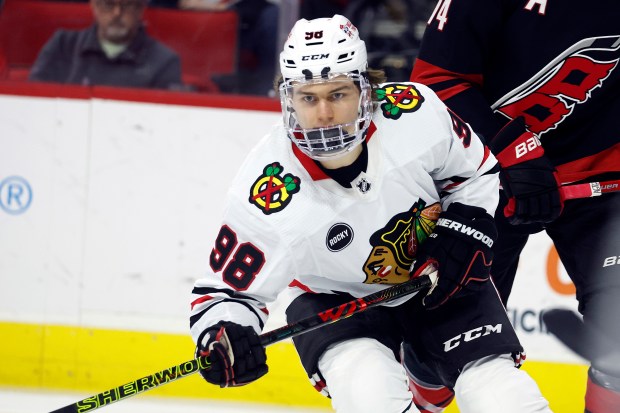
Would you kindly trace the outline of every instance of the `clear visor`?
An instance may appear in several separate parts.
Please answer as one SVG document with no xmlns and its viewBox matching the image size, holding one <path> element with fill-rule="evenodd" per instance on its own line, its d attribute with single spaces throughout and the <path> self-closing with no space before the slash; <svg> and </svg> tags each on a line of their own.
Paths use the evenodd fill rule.
<svg viewBox="0 0 620 413">
<path fill-rule="evenodd" d="M 354 73 L 339 73 L 323 78 L 298 78 L 288 79 L 279 87 L 284 125 L 290 139 L 303 153 L 316 160 L 336 158 L 346 153 L 362 142 L 369 126 L 372 114 L 371 86 L 365 76 Z"/>
</svg>

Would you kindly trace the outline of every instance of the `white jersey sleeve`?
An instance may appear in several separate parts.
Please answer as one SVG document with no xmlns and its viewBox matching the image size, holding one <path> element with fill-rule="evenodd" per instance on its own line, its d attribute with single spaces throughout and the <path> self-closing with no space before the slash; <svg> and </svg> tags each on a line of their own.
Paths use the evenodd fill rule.
<svg viewBox="0 0 620 413">
<path fill-rule="evenodd" d="M 285 289 L 294 277 L 293 265 L 294 261 L 289 258 L 292 252 L 282 236 L 282 232 L 276 230 L 258 209 L 253 207 L 243 195 L 250 195 L 246 189 L 251 187 L 247 172 L 249 166 L 254 166 L 252 153 L 237 176 L 228 194 L 223 221 L 209 256 L 209 264 L 205 275 L 196 281 L 192 293 L 190 325 L 192 335 L 195 341 L 203 330 L 220 321 L 232 321 L 242 325 L 251 326 L 259 333 L 263 328 L 268 317 L 267 303 L 275 300 L 279 292 Z"/>
<path fill-rule="evenodd" d="M 441 198 L 442 207 L 444 211 L 451 203 L 456 202 L 483 208 L 493 217 L 499 198 L 499 169 L 498 164 L 494 156 L 468 124 L 461 120 L 454 112 L 450 111 L 430 89 L 422 85 L 417 85 L 425 96 L 436 109 L 442 125 L 445 125 L 445 130 L 437 133 L 450 137 L 445 142 L 441 156 L 437 161 L 438 168 L 430 172 Z"/>
</svg>

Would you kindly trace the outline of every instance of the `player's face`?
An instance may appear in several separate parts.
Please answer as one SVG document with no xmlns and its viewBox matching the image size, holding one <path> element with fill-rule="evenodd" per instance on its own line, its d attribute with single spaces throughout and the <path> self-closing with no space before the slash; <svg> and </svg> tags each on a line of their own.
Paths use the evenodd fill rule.
<svg viewBox="0 0 620 413">
<path fill-rule="evenodd" d="M 98 34 L 100 38 L 110 42 L 119 44 L 128 43 L 135 35 L 141 23 L 146 4 L 146 0 L 91 0 L 91 5 L 96 22 L 98 26 Z"/>
<path fill-rule="evenodd" d="M 305 129 L 328 127 L 343 124 L 354 124 L 357 120 L 360 102 L 360 91 L 353 81 L 344 78 L 315 83 L 301 84 L 293 86 L 292 103 L 300 126 Z"/>
</svg>

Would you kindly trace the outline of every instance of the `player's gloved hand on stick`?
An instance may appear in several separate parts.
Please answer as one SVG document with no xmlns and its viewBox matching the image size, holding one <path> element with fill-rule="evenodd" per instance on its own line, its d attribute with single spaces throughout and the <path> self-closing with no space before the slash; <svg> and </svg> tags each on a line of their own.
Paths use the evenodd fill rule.
<svg viewBox="0 0 620 413">
<path fill-rule="evenodd" d="M 434 268 L 438 270 L 437 279 L 423 300 L 423 305 L 429 309 L 433 309 L 441 305 L 463 288 L 475 289 L 475 283 L 486 282 L 490 276 L 490 268 L 493 256 L 491 248 L 497 237 L 497 232 L 493 218 L 481 207 L 469 206 L 455 202 L 439 215 L 434 232 L 420 245 L 415 263 L 412 269 L 412 276 L 417 276 L 429 273 Z"/>
<path fill-rule="evenodd" d="M 260 342 L 260 338 L 252 327 L 242 326 L 236 323 L 221 321 L 206 330 L 200 338 L 197 348 L 197 356 L 210 355 L 211 369 L 201 369 L 200 373 L 204 379 L 223 388 L 244 385 L 256 380 L 269 372 L 266 363 L 266 352 Z"/>
<path fill-rule="evenodd" d="M 559 216 L 563 208 L 563 198 L 559 188 L 560 184 L 556 170 L 544 153 L 543 149 L 536 135 L 526 130 L 525 122 L 523 117 L 517 117 L 506 125 L 490 142 L 489 147 L 498 160 L 501 167 L 500 178 L 503 188 L 508 198 L 508 203 L 504 209 L 504 214 L 512 225 L 540 222 L 551 222 Z"/>
</svg>

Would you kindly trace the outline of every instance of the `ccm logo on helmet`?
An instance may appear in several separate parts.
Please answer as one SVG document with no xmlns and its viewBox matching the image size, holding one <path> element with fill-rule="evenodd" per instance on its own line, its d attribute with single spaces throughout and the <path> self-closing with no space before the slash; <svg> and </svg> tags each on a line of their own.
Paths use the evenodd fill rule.
<svg viewBox="0 0 620 413">
<path fill-rule="evenodd" d="M 487 325 L 475 328 L 468 331 L 464 333 L 458 335 L 444 342 L 444 352 L 448 352 L 457 347 L 458 347 L 461 341 L 467 342 L 472 341 L 480 337 L 488 335 L 492 333 L 501 334 L 502 329 L 502 325 L 501 323 L 494 326 L 492 325 Z"/>
<path fill-rule="evenodd" d="M 318 60 L 325 59 L 329 57 L 329 53 L 325 54 L 319 54 L 303 56 L 302 59 L 302 61 L 314 60 Z"/>
<path fill-rule="evenodd" d="M 437 225 L 459 232 L 472 237 L 480 241 L 490 247 L 494 244 L 492 239 L 481 232 L 475 229 L 468 226 L 452 220 L 444 218 L 440 218 L 437 222 Z"/>
</svg>

